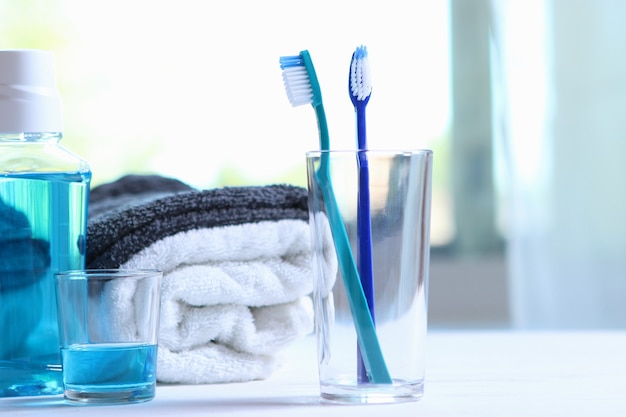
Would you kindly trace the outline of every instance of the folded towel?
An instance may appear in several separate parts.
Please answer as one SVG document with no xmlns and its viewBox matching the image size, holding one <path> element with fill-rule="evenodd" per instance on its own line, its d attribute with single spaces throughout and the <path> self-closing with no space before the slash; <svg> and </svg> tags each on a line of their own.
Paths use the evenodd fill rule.
<svg viewBox="0 0 626 417">
<path fill-rule="evenodd" d="M 164 271 L 162 290 L 157 380 L 171 383 L 210 383 L 243 381 L 266 378 L 280 365 L 280 350 L 313 330 L 311 249 L 306 190 L 300 187 L 279 185 L 196 190 L 176 180 L 155 176 L 127 176 L 113 183 L 94 188 L 91 193 L 87 245 L 87 268 L 158 268 Z"/>
</svg>

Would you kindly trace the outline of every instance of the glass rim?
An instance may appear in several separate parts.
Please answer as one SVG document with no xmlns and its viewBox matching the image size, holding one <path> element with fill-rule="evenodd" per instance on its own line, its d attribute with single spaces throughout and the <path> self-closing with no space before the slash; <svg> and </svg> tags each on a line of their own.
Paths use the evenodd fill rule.
<svg viewBox="0 0 626 417">
<path fill-rule="evenodd" d="M 59 271 L 53 274 L 58 279 L 101 279 L 132 278 L 155 276 L 162 276 L 163 272 L 158 269 L 128 268 L 130 269 L 114 268 L 110 268 L 106 269 L 79 269 Z"/>
<path fill-rule="evenodd" d="M 319 150 L 310 150 L 306 152 L 306 157 L 312 157 L 323 154 L 353 154 L 362 152 L 370 154 L 374 154 L 401 155 L 415 155 L 424 154 L 428 155 L 433 154 L 433 150 L 429 149 L 421 148 L 415 148 L 399 149 L 391 148 L 389 149 L 367 149 L 363 150 L 355 149 L 341 149 Z"/>
</svg>

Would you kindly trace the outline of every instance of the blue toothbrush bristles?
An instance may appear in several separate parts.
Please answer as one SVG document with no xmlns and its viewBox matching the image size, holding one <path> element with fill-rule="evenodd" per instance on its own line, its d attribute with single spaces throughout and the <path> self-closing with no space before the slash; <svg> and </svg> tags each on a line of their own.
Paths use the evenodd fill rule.
<svg viewBox="0 0 626 417">
<path fill-rule="evenodd" d="M 360 101 L 364 101 L 371 95 L 372 89 L 370 70 L 368 55 L 367 50 L 365 46 L 361 46 L 356 49 L 351 63 L 350 74 L 350 89 L 353 97 Z"/>
<path fill-rule="evenodd" d="M 280 57 L 280 64 L 282 71 L 283 81 L 289 101 L 294 107 L 305 104 L 312 104 L 314 95 L 308 72 L 304 64 L 302 57 L 297 56 Z"/>
</svg>

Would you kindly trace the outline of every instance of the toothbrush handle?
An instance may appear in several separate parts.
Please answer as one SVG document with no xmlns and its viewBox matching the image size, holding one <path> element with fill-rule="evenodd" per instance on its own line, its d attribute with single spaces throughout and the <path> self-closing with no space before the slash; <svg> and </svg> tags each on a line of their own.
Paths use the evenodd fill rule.
<svg viewBox="0 0 626 417">
<path fill-rule="evenodd" d="M 375 296 L 373 274 L 373 264 L 372 241 L 369 187 L 369 171 L 366 153 L 358 151 L 358 179 L 359 183 L 358 194 L 357 219 L 358 242 L 357 249 L 357 255 L 358 269 L 363 290 L 374 326 L 376 322 L 375 313 Z M 360 383 L 365 383 L 369 382 L 369 378 L 363 362 L 362 354 L 359 348 L 358 353 L 358 379 Z"/>
<path fill-rule="evenodd" d="M 393 382 L 386 366 L 373 321 L 369 311 L 369 307 L 362 287 L 348 238 L 335 197 L 330 180 L 326 175 L 328 171 L 323 152 L 321 165 L 317 173 L 335 243 L 340 269 L 356 330 L 360 350 L 365 367 L 372 383 L 388 384 Z"/>
<path fill-rule="evenodd" d="M 362 102 L 358 102 L 355 107 L 357 124 L 358 170 L 358 176 L 359 182 L 357 218 L 358 230 L 358 260 L 360 277 L 373 321 L 375 322 L 374 309 L 374 300 L 372 238 L 371 229 L 369 169 L 366 151 L 367 150 L 366 139 L 366 121 L 365 114 L 366 104 Z"/>
<path fill-rule="evenodd" d="M 358 256 L 359 272 L 361 281 L 372 319 L 375 323 L 374 308 L 373 262 L 372 247 L 372 241 L 369 186 L 369 169 L 366 154 L 363 152 L 358 152 L 359 174 L 358 208 L 357 211 L 358 236 Z"/>
<path fill-rule="evenodd" d="M 355 105 L 356 119 L 357 141 L 357 149 L 362 151 L 367 150 L 366 119 L 366 102 L 357 102 Z"/>
<path fill-rule="evenodd" d="M 357 132 L 357 147 L 358 179 L 359 183 L 358 194 L 357 220 L 358 240 L 358 268 L 363 289 L 369 308 L 372 319 L 375 325 L 375 297 L 373 277 L 373 264 L 370 199 L 369 169 L 366 151 L 367 150 L 366 139 L 366 123 L 365 112 L 367 103 L 362 101 L 356 101 L 355 105 Z M 368 382 L 368 378 L 363 364 L 361 352 L 359 351 L 358 376 L 359 382 Z"/>
</svg>

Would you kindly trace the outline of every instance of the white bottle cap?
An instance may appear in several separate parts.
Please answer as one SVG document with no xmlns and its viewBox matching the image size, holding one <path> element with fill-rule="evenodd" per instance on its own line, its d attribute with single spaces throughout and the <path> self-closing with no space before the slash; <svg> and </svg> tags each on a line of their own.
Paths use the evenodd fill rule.
<svg viewBox="0 0 626 417">
<path fill-rule="evenodd" d="M 62 132 L 62 121 L 61 102 L 56 86 L 53 54 L 47 51 L 35 50 L 0 50 L 0 133 L 43 132 Z"/>
</svg>

